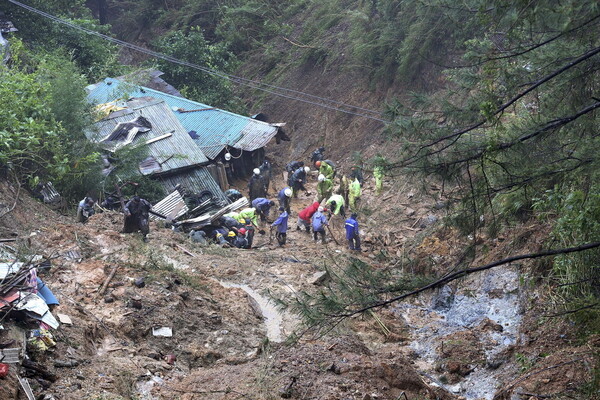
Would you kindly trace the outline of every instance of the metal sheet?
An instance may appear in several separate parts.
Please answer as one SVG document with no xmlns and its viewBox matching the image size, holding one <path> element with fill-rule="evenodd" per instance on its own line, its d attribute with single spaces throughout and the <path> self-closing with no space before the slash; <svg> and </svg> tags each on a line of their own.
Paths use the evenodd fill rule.
<svg viewBox="0 0 600 400">
<path fill-rule="evenodd" d="M 172 213 L 178 208 L 181 203 L 185 204 L 171 219 L 175 219 L 184 214 L 188 211 L 188 207 L 186 206 L 183 198 L 181 194 L 177 189 L 170 194 L 166 197 L 154 205 L 153 204 L 152 210 L 158 213 L 163 215 L 168 216 Z M 161 219 L 153 215 L 150 215 L 150 219 L 156 220 Z"/>
<path fill-rule="evenodd" d="M 105 103 L 119 99 L 125 100 L 134 97 L 150 96 L 155 98 L 164 100 L 172 110 L 187 132 L 195 131 L 199 138 L 194 139 L 196 144 L 209 159 L 214 159 L 227 145 L 245 150 L 254 150 L 265 145 L 278 131 L 276 126 L 234 113 L 214 108 L 208 105 L 172 95 L 148 88 L 134 85 L 111 78 L 106 78 L 103 82 L 88 86 L 88 100 L 97 104 Z"/>
<path fill-rule="evenodd" d="M 269 130 L 264 128 L 265 123 L 255 120 L 250 120 L 249 122 L 242 131 L 242 137 L 232 146 L 236 148 L 247 151 L 253 151 L 266 146 L 267 143 L 277 134 L 278 128 L 274 126 L 269 125 Z"/>
<path fill-rule="evenodd" d="M 212 195 L 216 205 L 221 207 L 228 204 L 228 200 L 217 183 L 205 167 L 200 167 L 173 175 L 158 178 L 158 180 L 168 192 L 174 191 L 178 184 L 181 191 L 185 191 L 191 193 L 199 194 L 206 190 L 208 190 Z"/>
<path fill-rule="evenodd" d="M 142 174 L 161 174 L 183 169 L 207 163 L 208 159 L 197 148 L 194 142 L 163 100 L 149 98 L 137 98 L 126 102 L 128 109 L 115 112 L 95 124 L 94 129 L 85 133 L 90 140 L 96 141 L 108 135 L 118 123 L 130 121 L 139 116 L 145 117 L 152 124 L 152 129 L 145 133 L 138 133 L 132 143 L 134 145 L 172 132 L 172 135 L 161 140 L 155 141 L 147 145 L 149 158 L 153 158 L 157 163 L 144 164 L 141 170 Z"/>
</svg>

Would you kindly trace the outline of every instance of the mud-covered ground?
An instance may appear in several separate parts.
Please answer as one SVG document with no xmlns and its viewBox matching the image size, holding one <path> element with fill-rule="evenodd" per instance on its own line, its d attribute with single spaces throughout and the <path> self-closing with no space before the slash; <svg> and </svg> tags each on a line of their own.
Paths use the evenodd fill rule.
<svg viewBox="0 0 600 400">
<path fill-rule="evenodd" d="M 292 343 L 281 340 L 294 332 L 303 332 L 297 316 L 264 308 L 267 290 L 280 298 L 320 290 L 328 282 L 313 284 L 314 276 L 328 263 L 343 263 L 349 252 L 345 249 L 342 228 L 333 231 L 340 244 L 330 240 L 326 245 L 314 243 L 308 234 L 294 230 L 297 211 L 313 202 L 313 197 L 302 194 L 294 201 L 287 246 L 281 249 L 268 234 L 255 237 L 256 249 L 242 250 L 192 244 L 186 236 L 152 224 L 148 244 L 137 235 L 120 234 L 122 219 L 118 213 L 97 214 L 85 225 L 75 223 L 72 216 L 62 216 L 20 193 L 16 207 L 1 219 L 2 236 L 18 235 L 17 247 L 52 258 L 53 268 L 43 278 L 62 302 L 55 312 L 70 316 L 73 325 L 62 324 L 56 332 L 57 346 L 41 354 L 30 353 L 32 360 L 40 365 L 54 378 L 32 374 L 28 378 L 36 394 L 57 399 L 268 399 L 285 398 L 308 399 L 409 399 L 459 398 L 466 393 L 451 393 L 440 387 L 466 380 L 475 371 L 492 374 L 500 365 L 503 375 L 496 392 L 499 397 L 519 399 L 573 392 L 590 379 L 597 342 L 581 344 L 572 332 L 574 327 L 555 319 L 540 325 L 538 299 L 545 294 L 531 287 L 521 291 L 520 307 L 523 323 L 518 330 L 517 339 L 490 363 L 484 351 L 495 343 L 481 340 L 482 332 L 499 330 L 497 322 L 482 323 L 473 329 L 455 330 L 432 345 L 433 363 L 413 346 L 424 332 L 416 328 L 431 324 L 432 314 L 424 311 L 407 314 L 392 306 L 352 319 L 323 338 L 307 335 Z M 445 211 L 437 197 L 428 197 L 411 190 L 395 191 L 388 182 L 383 195 L 375 197 L 369 181 L 364 188 L 361 224 L 364 239 L 363 253 L 353 255 L 377 268 L 393 265 L 408 254 L 414 261 L 414 272 L 442 273 L 454 265 L 466 243 L 453 231 L 441 228 L 439 221 Z M 489 257 L 501 258 L 518 249 L 510 234 L 488 246 Z M 0 202 L 7 211 L 15 201 L 17 188 L 5 182 L 0 187 Z M 11 376 L 0 381 L 4 391 L 1 398 L 20 398 L 12 367 Z M 537 226 L 522 234 L 521 248 L 540 246 Z M 157 336 L 158 328 L 171 328 L 171 337 Z M 103 294 L 100 289 L 114 269 L 115 273 Z M 440 189 L 431 184 L 429 192 L 438 193 Z M 483 252 L 478 263 L 487 260 Z M 4 321 L 5 328 L 14 322 Z"/>
</svg>

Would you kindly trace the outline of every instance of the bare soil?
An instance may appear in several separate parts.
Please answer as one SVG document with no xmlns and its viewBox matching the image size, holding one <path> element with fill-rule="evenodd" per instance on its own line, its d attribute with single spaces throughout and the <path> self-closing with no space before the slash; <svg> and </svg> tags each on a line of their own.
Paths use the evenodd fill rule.
<svg viewBox="0 0 600 400">
<path fill-rule="evenodd" d="M 265 296 L 266 290 L 280 297 L 319 290 L 310 280 L 328 262 L 342 260 L 348 255 L 341 226 L 333 232 L 340 243 L 315 244 L 307 233 L 294 230 L 297 212 L 314 200 L 302 193 L 294 202 L 287 247 L 280 248 L 268 234 L 256 237 L 254 250 L 242 250 L 192 244 L 185 235 L 152 224 L 148 244 L 135 234 L 121 234 L 122 216 L 116 212 L 96 214 L 86 225 L 75 223 L 72 215 L 61 215 L 20 192 L 16 207 L 2 218 L 0 230 L 5 236 L 18 234 L 18 245 L 33 253 L 53 257 L 53 269 L 42 277 L 62 302 L 55 312 L 71 316 L 73 325 L 62 324 L 56 332 L 57 345 L 46 353 L 30 353 L 31 358 L 56 377 L 54 383 L 35 375 L 28 377 L 35 393 L 62 399 L 279 399 L 457 399 L 420 371 L 418 357 L 408 346 L 418 333 L 387 308 L 376 311 L 380 324 L 367 315 L 352 319 L 343 328 L 324 337 L 305 336 L 295 343 L 269 341 L 262 315 L 244 290 L 222 284 L 244 285 Z M 374 268 L 388 267 L 407 255 L 414 260 L 414 272 L 439 273 L 453 267 L 468 239 L 436 223 L 424 224 L 428 216 L 442 217 L 445 211 L 433 206 L 441 197 L 429 197 L 415 190 L 392 190 L 405 182 L 387 180 L 385 193 L 375 197 L 371 181 L 364 186 L 362 226 L 365 252 L 356 255 Z M 509 399 L 533 398 L 574 392 L 591 379 L 599 340 L 581 343 L 574 334 L 576 327 L 556 318 L 542 325 L 539 317 L 544 293 L 533 287 L 526 293 L 527 299 L 520 342 L 497 360 L 511 367 L 496 398 Z M 476 367 L 486 367 L 478 331 L 500 329 L 492 320 L 471 331 L 458 332 L 436 351 L 441 355 L 437 367 L 450 383 L 459 382 Z M 477 264 L 541 247 L 544 234 L 543 226 L 535 225 L 508 232 L 495 241 L 478 238 L 489 249 L 478 256 Z M 0 384 L 3 398 L 25 398 L 16 388 L 15 367 Z M 281 335 L 285 336 L 302 329 L 298 317 L 282 312 Z M 17 188 L 4 181 L 0 187 L 0 204 L 14 204 Z M 153 328 L 170 327 L 172 337 L 153 336 Z M 117 271 L 104 294 L 98 292 L 115 266 Z M 73 367 L 58 367 L 56 361 L 76 363 Z M 143 278 L 144 287 L 134 286 L 135 279 Z M 429 185 L 431 193 L 439 193 L 438 186 Z M 427 315 L 422 315 L 420 323 L 427 323 Z M 277 181 L 273 192 L 283 185 Z M 314 193 L 314 181 L 308 187 Z"/>
</svg>

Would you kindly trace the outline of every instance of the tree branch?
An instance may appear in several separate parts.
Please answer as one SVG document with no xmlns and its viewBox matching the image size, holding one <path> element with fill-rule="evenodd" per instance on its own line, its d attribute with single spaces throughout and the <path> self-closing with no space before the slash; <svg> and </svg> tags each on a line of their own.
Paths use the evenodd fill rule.
<svg viewBox="0 0 600 400">
<path fill-rule="evenodd" d="M 600 102 L 597 102 L 581 110 L 575 114 L 565 117 L 556 119 L 548 122 L 541 128 L 529 134 L 520 137 L 515 140 L 497 145 L 493 150 L 496 151 L 501 151 L 512 147 L 517 144 L 522 143 L 548 131 L 557 129 L 574 121 L 580 117 L 600 107 Z M 488 149 L 482 149 L 476 153 L 461 159 L 441 164 L 445 167 L 463 163 L 478 159 L 488 152 Z"/>
<path fill-rule="evenodd" d="M 501 113 L 520 99 L 542 85 L 584 61 L 600 53 L 600 47 L 596 47 L 577 58 L 561 68 L 535 82 L 528 88 L 504 103 L 493 112 L 492 116 L 496 116 Z M 453 143 L 461 136 L 482 126 L 486 123 L 486 120 L 482 120 L 449 135 L 444 136 L 420 147 L 415 154 L 400 162 L 390 165 L 390 168 L 403 167 L 411 164 L 421 159 L 429 156 L 440 151 L 429 152 L 425 154 L 420 154 L 423 150 L 427 149 L 447 140 L 454 139 Z M 447 145 L 444 149 L 448 148 Z"/>
<path fill-rule="evenodd" d="M 380 308 L 390 304 L 438 287 L 468 275 L 490 269 L 498 266 L 525 259 L 533 259 L 550 256 L 584 251 L 600 247 L 600 242 L 594 242 L 574 247 L 550 250 L 541 252 L 514 256 L 493 262 L 479 267 L 464 269 L 448 275 L 443 278 L 410 292 L 385 301 L 380 302 L 355 310 L 351 310 L 346 313 L 332 316 L 337 317 L 347 318 L 360 313 L 376 308 Z"/>
</svg>

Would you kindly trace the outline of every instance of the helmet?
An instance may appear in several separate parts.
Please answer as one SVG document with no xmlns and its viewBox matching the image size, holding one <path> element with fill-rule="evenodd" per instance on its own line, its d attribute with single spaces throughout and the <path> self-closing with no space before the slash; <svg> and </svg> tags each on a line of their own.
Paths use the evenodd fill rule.
<svg viewBox="0 0 600 400">
<path fill-rule="evenodd" d="M 254 171 L 253 172 L 255 175 L 259 175 L 260 173 L 260 169 L 256 168 L 252 170 Z"/>
<path fill-rule="evenodd" d="M 318 177 L 318 181 L 321 182 L 325 180 L 325 176 L 322 174 L 321 173 Z"/>
<path fill-rule="evenodd" d="M 319 212 L 323 212 L 325 210 L 324 207 L 320 206 L 319 205 L 318 210 Z"/>
<path fill-rule="evenodd" d="M 290 188 L 286 188 L 284 191 L 285 196 L 290 197 L 292 196 L 292 190 Z"/>
<path fill-rule="evenodd" d="M 246 233 L 246 229 L 244 228 L 240 228 L 238 231 L 240 234 L 245 235 Z"/>
<path fill-rule="evenodd" d="M 310 168 L 307 166 L 305 166 L 304 169 L 305 172 L 308 173 L 310 172 Z"/>
<path fill-rule="evenodd" d="M 321 161 L 316 161 L 315 166 L 316 164 L 316 166 L 318 169 L 321 165 Z"/>
<path fill-rule="evenodd" d="M 235 232 L 231 231 L 229 231 L 227 235 L 229 237 L 235 237 Z"/>
<path fill-rule="evenodd" d="M 225 160 L 227 161 L 231 160 L 232 156 L 228 151 L 224 156 Z"/>
</svg>

